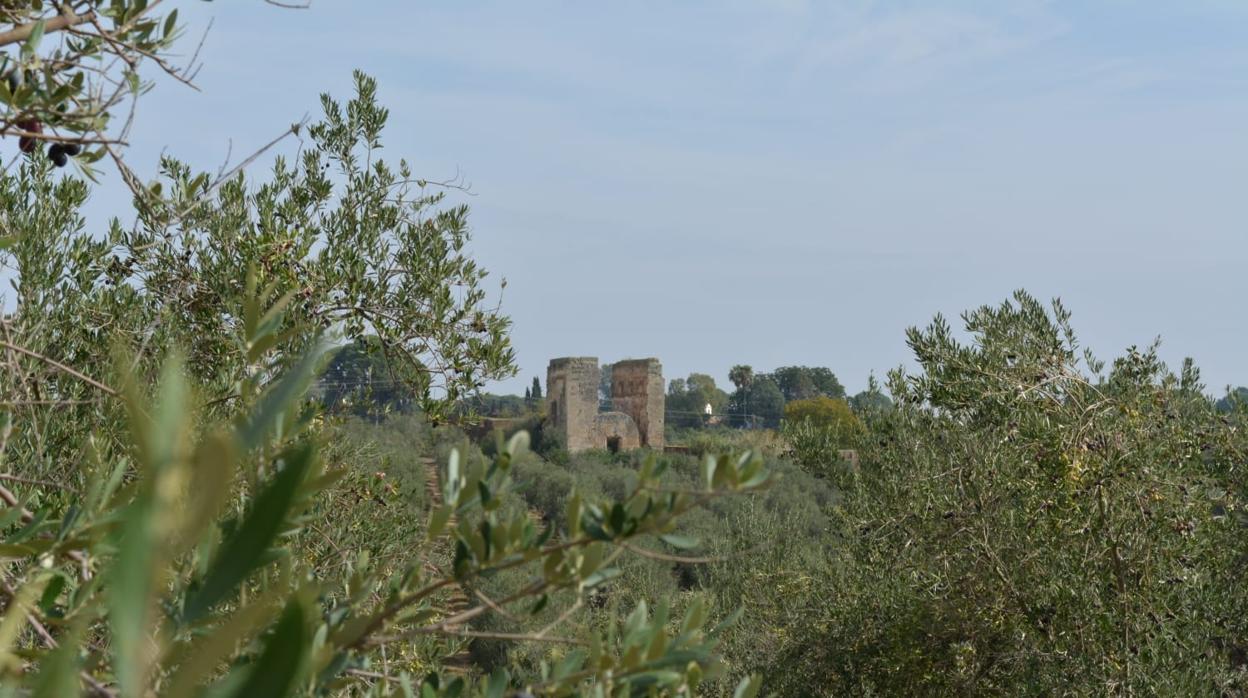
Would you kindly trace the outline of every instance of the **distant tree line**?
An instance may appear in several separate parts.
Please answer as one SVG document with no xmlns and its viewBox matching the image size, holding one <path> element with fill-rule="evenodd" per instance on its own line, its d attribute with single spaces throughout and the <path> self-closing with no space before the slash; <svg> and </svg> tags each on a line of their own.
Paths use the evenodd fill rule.
<svg viewBox="0 0 1248 698">
<path fill-rule="evenodd" d="M 875 408 L 891 406 L 891 400 L 881 392 L 873 379 L 869 388 L 847 399 L 844 387 L 830 368 L 806 366 L 782 366 L 770 372 L 756 373 L 750 365 L 739 364 L 730 369 L 729 378 L 734 387 L 731 393 L 719 388 L 712 377 L 703 373 L 692 373 L 686 378 L 673 379 L 669 383 L 667 395 L 668 422 L 683 426 L 693 426 L 706 423 L 705 414 L 706 406 L 710 404 L 712 414 L 722 416 L 728 426 L 777 428 L 785 418 L 787 405 L 819 400 L 826 410 L 828 401 L 837 401 L 855 412 Z M 799 411 L 818 408 L 799 405 Z"/>
<path fill-rule="evenodd" d="M 1229 389 L 1226 395 L 1215 402 L 1215 407 L 1218 412 L 1223 413 L 1228 413 L 1237 410 L 1248 408 L 1248 387 L 1241 386 L 1233 389 Z"/>
<path fill-rule="evenodd" d="M 712 375 L 696 372 L 669 380 L 666 397 L 667 422 L 675 427 L 700 428 L 712 423 L 737 428 L 779 428 L 784 421 L 796 422 L 809 419 L 818 425 L 854 430 L 850 419 L 893 408 L 893 400 L 883 392 L 873 375 L 866 389 L 848 397 L 844 387 L 830 367 L 784 366 L 769 372 L 756 373 L 751 365 L 733 365 L 728 376 L 733 388 L 731 393 L 719 387 Z M 411 413 L 417 409 L 404 377 L 393 368 L 376 336 L 365 335 L 339 348 L 323 372 L 317 385 L 327 411 L 376 419 L 388 413 Z M 543 391 L 540 379 L 535 375 L 522 396 L 482 393 L 461 400 L 458 414 L 508 418 L 528 417 L 541 412 Z M 1224 396 L 1211 402 L 1219 413 L 1248 409 L 1248 387 L 1229 388 Z M 598 395 L 605 405 L 611 398 L 611 364 L 603 365 Z M 711 406 L 711 415 L 706 415 L 706 405 Z"/>
<path fill-rule="evenodd" d="M 381 343 L 375 335 L 365 335 L 338 349 L 321 374 L 318 385 L 323 403 L 329 412 L 337 414 L 349 414 L 376 419 L 389 412 L 408 413 L 414 410 L 413 392 L 409 384 L 386 357 Z"/>
</svg>

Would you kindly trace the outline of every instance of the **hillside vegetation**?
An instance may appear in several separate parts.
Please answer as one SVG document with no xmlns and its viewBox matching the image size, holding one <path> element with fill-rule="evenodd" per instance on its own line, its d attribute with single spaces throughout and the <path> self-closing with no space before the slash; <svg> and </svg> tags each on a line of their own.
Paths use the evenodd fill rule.
<svg viewBox="0 0 1248 698">
<path fill-rule="evenodd" d="M 671 435 L 681 452 L 568 453 L 542 421 L 539 380 L 524 398 L 480 395 L 487 383 L 516 375 L 510 324 L 469 252 L 469 211 L 453 188 L 424 181 L 406 161 L 382 158 L 386 118 L 373 78 L 357 73 L 349 100 L 324 95 L 319 118 L 292 128 L 302 145 L 278 152 L 267 175 L 243 168 L 214 176 L 166 155 L 153 182 L 143 182 L 126 163 L 118 109 L 143 93 L 140 63 L 189 79 L 165 63 L 181 26 L 160 2 L 122 1 L 7 5 L 0 126 L 6 148 L 0 173 L 0 265 L 11 288 L 0 323 L 0 695 L 48 697 L 514 696 L 1243 695 L 1248 693 L 1248 481 L 1248 413 L 1242 388 L 1214 402 L 1190 362 L 1172 370 L 1151 345 L 1103 361 L 1080 348 L 1068 310 L 1018 291 L 1012 298 L 904 332 L 916 366 L 850 397 L 829 367 L 732 368 L 730 394 L 701 372 L 670 382 Z M 110 221 L 85 220 L 83 210 L 105 157 L 133 192 L 132 207 Z M 507 432 L 482 433 L 473 420 L 484 409 L 515 417 Z"/>
</svg>

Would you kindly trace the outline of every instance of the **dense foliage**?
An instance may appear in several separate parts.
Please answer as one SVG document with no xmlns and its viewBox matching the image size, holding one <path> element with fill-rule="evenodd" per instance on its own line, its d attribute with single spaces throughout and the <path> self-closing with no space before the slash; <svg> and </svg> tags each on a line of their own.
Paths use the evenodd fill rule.
<svg viewBox="0 0 1248 698">
<path fill-rule="evenodd" d="M 108 147 L 119 145 L 125 139 L 125 127 L 110 133 L 110 115 L 145 89 L 137 68 L 146 61 L 185 81 L 191 66 L 182 71 L 164 60 L 180 29 L 176 10 L 163 15 L 155 10 L 159 2 L 129 1 L 36 2 L 6 3 L 0 9 L 0 22 L 12 28 L 0 34 L 0 47 L 18 46 L 16 53 L 5 52 L 0 60 L 0 135 L 20 137 L 23 150 L 33 153 L 41 142 L 58 149 L 66 143 L 98 145 L 82 157 L 87 162 L 98 160 Z"/>
<path fill-rule="evenodd" d="M 583 596 L 567 592 L 554 593 L 537 613 L 491 613 L 472 625 L 478 634 L 460 648 L 457 657 L 484 674 L 502 665 L 523 672 L 539 672 L 543 663 L 553 666 L 568 657 L 568 647 L 556 642 L 516 643 L 507 639 L 537 633 L 562 617 L 562 637 L 583 637 L 622 619 L 640 602 L 663 598 L 673 615 L 704 607 L 711 624 L 720 624 L 740 609 L 740 619 L 720 633 L 721 661 L 731 677 L 763 667 L 780 652 L 788 628 L 800 611 L 779 594 L 775 583 L 808 587 L 812 579 L 801 567 L 815 568 L 821 559 L 820 540 L 830 526 L 825 508 L 836 502 L 834 487 L 779 459 L 779 443 L 761 437 L 770 432 L 724 432 L 700 446 L 706 452 L 736 451 L 746 446 L 765 457 L 765 467 L 776 475 L 774 485 L 752 497 L 720 497 L 682 519 L 680 535 L 630 543 L 631 556 L 619 558 L 620 583 L 606 584 Z M 368 549 L 378 561 L 394 557 L 407 533 L 422 533 L 424 516 L 412 517 L 409 502 L 422 502 L 416 486 L 422 469 L 408 458 L 414 442 L 420 449 L 444 454 L 457 447 L 469 463 L 484 459 L 482 451 L 454 428 L 431 430 L 414 418 L 393 418 L 383 422 L 349 420 L 336 427 L 336 451 L 361 463 L 387 462 L 383 479 L 359 469 L 356 488 L 362 498 L 378 494 L 387 506 L 352 513 L 353 493 L 346 496 L 333 529 L 356 532 L 345 541 L 353 549 Z M 541 522 L 562 520 L 570 498 L 624 497 L 644 470 L 646 454 L 589 451 L 554 461 L 530 451 L 514 460 L 513 473 L 521 511 Z M 668 454 L 657 461 L 669 474 L 669 486 L 691 492 L 704 486 L 704 461 L 701 456 Z M 473 584 L 471 593 L 495 600 L 525 580 L 524 573 L 505 572 Z M 403 660 L 422 666 L 436 662 L 455 648 L 440 646 L 404 653 Z M 699 693 L 715 695 L 733 693 L 735 681 L 706 683 Z M 318 548 L 328 558 L 336 557 L 331 547 Z M 382 484 L 393 483 L 393 493 Z"/>
<path fill-rule="evenodd" d="M 709 375 L 701 373 L 694 373 L 683 379 L 679 378 L 670 380 L 665 398 L 668 421 L 679 426 L 694 426 L 705 423 L 713 416 L 724 414 L 727 409 L 729 400 L 727 393 L 717 387 L 714 378 Z"/>
<path fill-rule="evenodd" d="M 124 156 L 134 122 L 133 115 L 139 98 L 155 85 L 152 75 L 161 75 L 191 88 L 200 69 L 199 50 L 178 52 L 174 49 L 187 32 L 171 2 L 161 0 L 33 0 L 0 3 L 0 25 L 9 27 L 0 33 L 0 135 L 36 161 L 57 169 L 73 162 L 76 170 L 92 180 L 96 178 L 95 162 L 109 157 L 142 208 L 159 200 L 159 194 L 147 191 L 140 178 L 126 163 Z M 265 0 L 273 5 L 288 8 L 306 7 L 302 4 Z M 12 231 L 0 231 L 1 240 Z"/>
<path fill-rule="evenodd" d="M 327 411 L 377 417 L 393 412 L 410 412 L 414 407 L 410 385 L 413 381 L 411 375 L 405 375 L 386 358 L 383 346 L 373 335 L 359 337 L 336 350 L 314 386 Z"/>
<path fill-rule="evenodd" d="M 1190 363 L 1172 372 L 1152 348 L 1132 348 L 1107 365 L 1080 349 L 1067 310 L 1024 294 L 964 314 L 964 336 L 942 318 L 906 334 L 919 367 L 850 397 L 828 367 L 731 368 L 731 395 L 699 372 L 669 385 L 670 437 L 684 453 L 568 453 L 543 440 L 542 384 L 535 378 L 526 397 L 480 395 L 485 382 L 515 374 L 508 319 L 487 302 L 484 273 L 466 253 L 469 211 L 447 199 L 456 192 L 379 157 L 386 116 L 366 75 L 346 106 L 325 96 L 321 120 L 295 129 L 303 145 L 265 178 L 237 173 L 215 179 L 167 157 L 157 182 L 141 183 L 118 156 L 125 133 L 108 116 L 144 89 L 137 66 L 149 61 L 180 80 L 189 76 L 164 62 L 178 29 L 176 13 L 156 15 L 157 1 L 6 4 L 0 46 L 16 47 L 0 66 L 0 135 L 14 136 L 0 179 L 0 265 L 12 286 L 0 337 L 0 693 L 31 696 L 538 695 L 754 695 L 761 685 L 781 695 L 1237 695 L 1248 693 L 1248 596 L 1245 592 L 1248 422 L 1244 387 L 1211 401 Z M 56 170 L 71 143 L 82 166 L 112 154 L 134 193 L 133 220 L 94 227 L 80 215 L 91 184 Z M 517 417 L 493 436 L 445 426 L 477 412 Z"/>
<path fill-rule="evenodd" d="M 848 434 L 861 431 L 862 427 L 861 421 L 855 414 L 846 401 L 822 396 L 813 398 L 797 400 L 788 403 L 785 407 L 785 420 L 791 422 L 808 421 L 817 426 L 835 428 Z"/>
<path fill-rule="evenodd" d="M 1223 695 L 1244 692 L 1248 675 L 1244 620 L 1248 596 L 1242 591 L 1245 555 L 1245 425 L 1241 416 L 1219 415 L 1210 405 L 1190 364 L 1174 375 L 1158 361 L 1155 348 L 1129 351 L 1104 371 L 1101 362 L 1080 355 L 1067 312 L 1057 302 L 1049 309 L 1021 292 L 1011 302 L 966 314 L 970 343 L 959 343 L 943 318 L 908 335 L 922 372 L 891 374 L 890 385 L 899 407 L 874 418 L 860 474 L 846 473 L 839 481 L 845 496 L 836 513 L 837 563 L 821 587 L 821 612 L 810 615 L 772 674 L 794 696 L 816 685 L 828 693 L 1055 694 Z"/>
<path fill-rule="evenodd" d="M 14 277 L 15 309 L 3 318 L 0 453 L 14 490 L 4 488 L 4 614 L 0 624 L 0 685 L 39 694 L 281 696 L 332 692 L 500 695 L 510 687 L 554 694 L 626 695 L 650 689 L 688 691 L 724 671 L 715 651 L 720 631 L 703 627 L 707 614 L 692 605 L 670 628 L 667 606 L 637 603 L 618 627 L 558 640 L 584 650 L 523 673 L 499 665 L 483 676 L 453 676 L 421 638 L 473 638 L 472 621 L 510 605 L 541 609 L 552 594 L 587 595 L 619 574 L 616 561 L 649 536 L 671 536 L 678 519 L 721 496 L 766 486 L 769 476 L 760 458 L 709 458 L 700 488 L 676 491 L 663 484 L 661 464 L 644 463 L 630 488 L 615 499 L 574 498 L 560 518 L 540 526 L 508 501 L 512 462 L 526 451 L 523 433 L 475 463 L 448 451 L 425 511 L 406 511 L 407 530 L 420 528 L 376 568 L 369 553 L 396 531 L 341 518 L 345 506 L 322 507 L 337 479 L 372 502 L 398 490 L 373 461 L 365 465 L 375 480 L 350 467 L 325 468 L 326 423 L 304 396 L 317 374 L 324 383 L 328 335 L 351 340 L 336 368 L 349 381 L 354 360 L 381 355 L 429 420 L 457 409 L 463 395 L 514 370 L 505 317 L 484 306 L 483 273 L 464 253 L 467 209 L 448 206 L 401 162 L 395 171 L 376 155 L 386 112 L 375 104 L 373 80 L 357 75 L 357 96 L 345 108 L 328 98 L 295 167 L 278 158 L 271 180 L 250 186 L 241 175 L 217 187 L 170 157 L 162 162 L 164 185 L 149 186 L 132 229 L 114 220 L 107 236 L 92 236 L 77 211 L 90 190 L 85 181 L 55 175 L 47 161 L 32 157 L 0 178 L 0 213 L 9 232 L 0 259 Z M 524 576 L 498 601 L 459 608 L 445 605 L 447 593 L 504 571 Z M 359 554 L 331 565 L 306 541 L 313 534 L 339 551 L 355 536 Z M 738 686 L 744 696 L 758 689 L 747 677 Z M 422 661 L 389 663 L 405 654 Z"/>
<path fill-rule="evenodd" d="M 609 623 L 639 598 L 714 599 L 719 612 L 740 605 L 743 619 L 723 636 L 723 661 L 740 671 L 761 672 L 766 689 L 782 695 L 972 695 L 1239 694 L 1248 678 L 1244 620 L 1244 495 L 1245 417 L 1242 411 L 1223 412 L 1205 395 L 1190 364 L 1173 374 L 1157 360 L 1156 348 L 1132 349 L 1107 366 L 1080 352 L 1066 312 L 1059 303 L 1048 308 L 1022 293 L 1003 305 L 978 309 L 965 315 L 968 342 L 958 341 L 944 319 L 908 334 L 921 370 L 889 376 L 895 403 L 870 387 L 855 414 L 858 426 L 845 435 L 807 418 L 774 432 L 716 427 L 675 432 L 692 453 L 665 455 L 676 478 L 694 478 L 699 453 L 745 447 L 766 454 L 780 481 L 760 499 L 721 501 L 686 521 L 683 533 L 698 544 L 686 551 L 653 546 L 621 568 L 627 583 L 592 595 L 570 627 L 587 628 Z M 571 492 L 623 492 L 634 475 L 633 456 L 592 451 L 551 462 L 531 453 L 516 463 L 516 476 L 525 504 L 542 517 L 556 516 Z M 560 655 L 556 649 L 486 641 L 470 648 L 478 665 L 537 666 Z M 487 623 L 500 632 L 523 632 L 529 624 L 494 615 Z M 842 461 L 840 450 L 851 445 L 862 458 L 857 469 Z M 556 608 L 570 608 L 577 600 L 554 599 Z"/>
</svg>

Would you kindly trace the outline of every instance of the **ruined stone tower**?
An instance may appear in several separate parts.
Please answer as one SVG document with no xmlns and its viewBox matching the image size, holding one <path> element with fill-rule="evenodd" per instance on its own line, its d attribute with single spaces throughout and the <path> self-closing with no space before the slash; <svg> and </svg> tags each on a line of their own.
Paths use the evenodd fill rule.
<svg viewBox="0 0 1248 698">
<path fill-rule="evenodd" d="M 637 426 L 641 443 L 657 450 L 662 450 L 664 446 L 665 389 L 660 361 L 654 358 L 619 361 L 612 368 L 612 405 L 615 410 L 631 416 Z"/>
<path fill-rule="evenodd" d="M 547 385 L 547 420 L 553 425 L 559 437 L 569 452 L 594 448 L 594 424 L 598 411 L 598 387 L 600 376 L 596 357 L 566 357 L 553 359 L 548 364 Z"/>
<path fill-rule="evenodd" d="M 600 374 L 596 357 L 565 357 L 551 360 L 548 367 L 547 382 L 547 420 L 570 453 L 598 447 L 621 451 L 644 446 L 663 449 L 664 409 L 664 385 L 658 360 L 650 359 L 624 361 L 614 365 L 612 375 L 613 411 L 599 412 L 598 390 Z"/>
</svg>

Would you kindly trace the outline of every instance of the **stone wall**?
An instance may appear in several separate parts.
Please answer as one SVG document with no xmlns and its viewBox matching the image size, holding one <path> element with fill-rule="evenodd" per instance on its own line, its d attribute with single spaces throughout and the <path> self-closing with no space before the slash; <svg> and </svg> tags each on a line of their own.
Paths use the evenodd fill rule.
<svg viewBox="0 0 1248 698">
<path fill-rule="evenodd" d="M 598 411 L 598 388 L 600 375 L 596 357 L 566 357 L 551 360 L 548 366 L 547 383 L 547 408 L 548 420 L 567 450 L 571 452 L 598 447 L 595 423 Z"/>
<path fill-rule="evenodd" d="M 660 361 L 654 358 L 619 361 L 612 368 L 612 403 L 614 410 L 630 415 L 637 426 L 641 444 L 657 450 L 664 449 L 665 388 Z"/>
<path fill-rule="evenodd" d="M 566 357 L 551 360 L 548 366 L 546 393 L 548 423 L 569 452 L 597 448 L 627 450 L 645 446 L 660 450 L 664 448 L 664 425 L 665 389 L 659 361 L 655 359 L 628 360 L 614 364 L 612 371 L 612 411 L 599 413 L 598 388 L 601 375 L 596 357 Z"/>
<path fill-rule="evenodd" d="M 582 451 L 592 448 L 613 448 L 623 450 L 645 446 L 659 450 L 663 447 L 663 414 L 665 403 L 663 368 L 656 357 L 617 362 L 612 368 L 612 412 L 598 413 L 598 358 L 590 356 L 552 358 L 547 369 L 547 424 L 569 452 Z"/>
<path fill-rule="evenodd" d="M 641 441 L 638 429 L 634 420 L 628 415 L 621 412 L 604 412 L 597 415 L 595 421 L 595 435 L 597 443 L 603 448 L 614 451 L 629 450 L 641 447 Z"/>
</svg>

